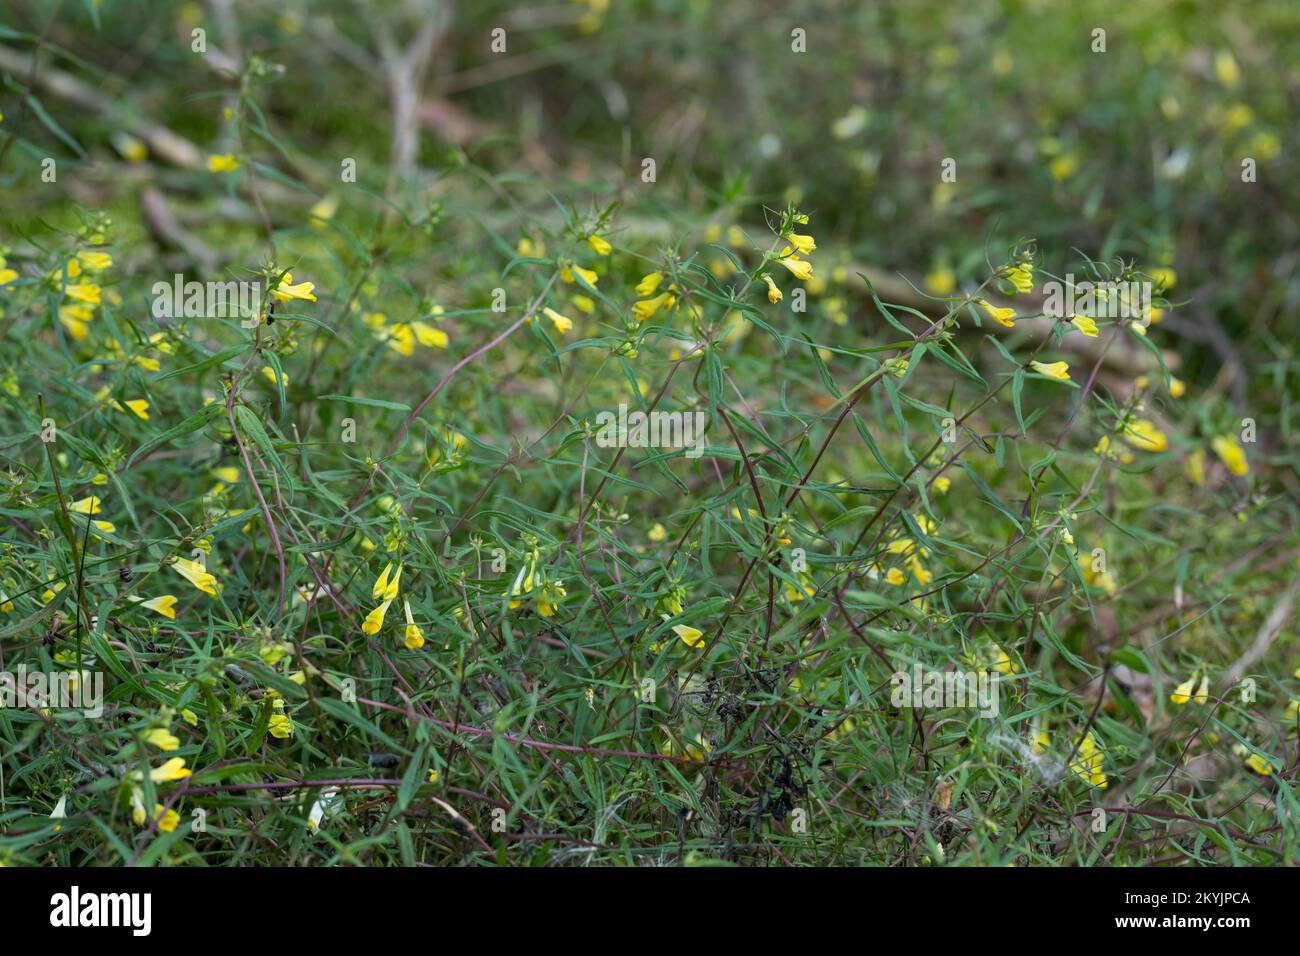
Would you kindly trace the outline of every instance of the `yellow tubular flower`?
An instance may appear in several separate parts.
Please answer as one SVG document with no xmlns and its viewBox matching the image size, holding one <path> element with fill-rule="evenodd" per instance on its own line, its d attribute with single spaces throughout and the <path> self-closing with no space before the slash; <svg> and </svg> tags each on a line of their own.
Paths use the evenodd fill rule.
<svg viewBox="0 0 1300 956">
<path fill-rule="evenodd" d="M 567 333 L 573 328 L 573 324 L 572 320 L 550 308 L 547 307 L 543 309 L 543 313 L 553 324 L 558 333 L 563 334 Z"/>
<path fill-rule="evenodd" d="M 164 809 L 163 805 L 155 804 L 153 820 L 157 823 L 158 830 L 167 833 L 175 832 L 179 822 L 179 814 L 173 809 Z"/>
<path fill-rule="evenodd" d="M 144 738 L 146 742 L 162 750 L 167 751 L 175 750 L 180 746 L 180 740 L 164 728 L 156 728 L 149 731 Z"/>
<path fill-rule="evenodd" d="M 238 169 L 240 165 L 239 161 L 234 158 L 232 154 L 210 155 L 207 161 L 208 172 L 217 173 L 232 172 Z"/>
<path fill-rule="evenodd" d="M 76 255 L 82 266 L 89 271 L 104 271 L 112 265 L 112 257 L 107 253 L 89 250 L 81 250 Z"/>
<path fill-rule="evenodd" d="M 813 278 L 812 264 L 805 260 L 800 259 L 794 256 L 789 246 L 782 251 L 782 258 L 776 260 L 797 278 L 805 282 Z"/>
<path fill-rule="evenodd" d="M 142 606 L 159 614 L 173 621 L 176 615 L 174 607 L 177 602 L 176 596 L 166 594 L 150 600 L 143 602 Z"/>
<path fill-rule="evenodd" d="M 64 290 L 69 298 L 92 305 L 100 305 L 102 300 L 102 289 L 97 285 L 92 283 L 68 284 Z"/>
<path fill-rule="evenodd" d="M 607 240 L 597 235 L 593 234 L 586 239 L 589 246 L 597 255 L 604 256 L 609 255 L 612 250 L 611 244 Z"/>
<path fill-rule="evenodd" d="M 283 301 L 302 300 L 309 301 L 316 301 L 316 297 L 313 293 L 314 283 L 307 281 L 294 284 L 292 272 L 285 272 L 281 278 L 278 286 L 270 291 L 276 299 Z"/>
<path fill-rule="evenodd" d="M 217 596 L 216 584 L 218 580 L 200 564 L 185 558 L 177 558 L 172 567 L 190 582 L 197 589 L 213 597 Z"/>
<path fill-rule="evenodd" d="M 765 274 L 763 278 L 767 285 L 768 289 L 767 295 L 769 303 L 775 304 L 781 301 L 783 297 L 783 293 L 776 285 L 771 276 Z"/>
<path fill-rule="evenodd" d="M 996 307 L 983 298 L 976 302 L 990 317 L 1004 326 L 1010 328 L 1015 326 L 1015 309 L 1008 307 Z"/>
<path fill-rule="evenodd" d="M 567 595 L 562 580 L 544 581 L 539 590 L 537 610 L 540 616 L 549 618 L 554 616 L 558 609 L 559 599 Z"/>
<path fill-rule="evenodd" d="M 68 505 L 69 511 L 80 514 L 93 516 L 99 513 L 101 500 L 98 496 L 90 496 L 85 498 L 75 501 Z"/>
<path fill-rule="evenodd" d="M 1138 419 L 1130 421 L 1126 427 L 1123 436 L 1125 441 L 1131 445 L 1141 450 L 1156 453 L 1165 451 L 1168 447 L 1168 441 L 1155 425 L 1148 421 Z"/>
<path fill-rule="evenodd" d="M 1097 337 L 1098 333 L 1098 328 L 1094 320 L 1086 316 L 1074 316 L 1070 321 L 1073 326 L 1079 331 L 1086 336 L 1091 337 Z"/>
<path fill-rule="evenodd" d="M 406 648 L 413 651 L 422 648 L 426 642 L 422 630 L 414 621 L 408 602 L 404 599 L 403 606 L 406 622 L 404 637 L 404 643 Z"/>
<path fill-rule="evenodd" d="M 185 758 L 176 757 L 170 759 L 160 766 L 151 770 L 150 777 L 154 783 L 172 782 L 191 776 L 191 771 L 185 768 Z"/>
<path fill-rule="evenodd" d="M 1036 361 L 1031 361 L 1031 367 L 1037 372 L 1047 377 L 1059 380 L 1070 380 L 1068 372 L 1069 365 L 1063 361 L 1051 363 L 1044 363 Z"/>
<path fill-rule="evenodd" d="M 692 648 L 700 648 L 705 644 L 703 633 L 700 629 L 685 625 L 675 625 L 671 628 L 677 636 L 686 644 Z"/>
<path fill-rule="evenodd" d="M 383 626 L 386 613 L 393 600 L 389 598 L 370 612 L 365 619 L 362 625 L 362 630 L 365 635 L 371 636 L 377 633 Z"/>
<path fill-rule="evenodd" d="M 1251 753 L 1245 762 L 1247 767 L 1262 776 L 1270 775 L 1273 771 L 1272 764 L 1258 753 Z"/>
<path fill-rule="evenodd" d="M 287 739 L 293 734 L 293 727 L 292 720 L 288 715 L 281 713 L 276 713 L 271 715 L 268 722 L 268 733 L 272 736 L 278 739 Z"/>
<path fill-rule="evenodd" d="M 1235 438 L 1229 435 L 1218 435 L 1211 440 L 1211 447 L 1232 474 L 1239 476 L 1244 476 L 1249 472 L 1249 468 L 1245 453 Z"/>
<path fill-rule="evenodd" d="M 661 283 L 664 277 L 662 273 L 658 272 L 653 272 L 643 277 L 634 289 L 638 297 L 647 297 L 653 294 Z"/>
<path fill-rule="evenodd" d="M 665 292 L 656 297 L 636 302 L 633 307 L 633 317 L 637 324 L 644 323 L 665 305 L 670 306 L 675 302 L 675 296 L 670 292 Z"/>
<path fill-rule="evenodd" d="M 448 348 L 449 338 L 445 332 L 421 321 L 411 321 L 410 326 L 418 343 L 427 348 Z"/>
<path fill-rule="evenodd" d="M 1006 270 L 1004 276 L 1020 294 L 1025 294 L 1031 292 L 1033 287 L 1032 267 L 1027 263 L 1021 263 Z"/>
<path fill-rule="evenodd" d="M 574 283 L 576 280 L 575 276 L 580 278 L 589 285 L 595 287 L 600 277 L 594 271 L 583 268 L 576 265 L 571 264 L 563 267 L 561 271 L 561 279 L 567 283 Z"/>
<path fill-rule="evenodd" d="M 795 251 L 804 256 L 808 255 L 817 248 L 814 238 L 810 235 L 803 235 L 792 233 L 785 236 Z"/>
<path fill-rule="evenodd" d="M 1203 706 L 1209 701 L 1209 688 L 1208 675 L 1203 675 L 1200 685 L 1193 699 L 1197 705 Z"/>
<path fill-rule="evenodd" d="M 1175 691 L 1169 696 L 1172 703 L 1179 705 L 1185 705 L 1191 701 L 1195 684 L 1195 678 L 1193 677 L 1179 684 Z"/>
</svg>

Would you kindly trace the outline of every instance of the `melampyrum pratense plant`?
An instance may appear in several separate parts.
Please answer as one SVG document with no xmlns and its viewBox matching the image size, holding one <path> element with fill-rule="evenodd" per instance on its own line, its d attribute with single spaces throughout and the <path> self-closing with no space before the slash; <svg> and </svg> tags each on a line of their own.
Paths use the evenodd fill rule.
<svg viewBox="0 0 1300 956">
<path fill-rule="evenodd" d="M 103 212 L 7 239 L 0 268 L 3 320 L 3 550 L 0 554 L 0 862 L 826 862 L 900 864 L 1203 861 L 1270 864 L 1296 857 L 1294 769 L 1299 679 L 1274 651 L 1246 652 L 1296 565 L 1252 557 L 1295 523 L 1256 441 L 1276 423 L 1241 421 L 1214 395 L 1197 405 L 1156 342 L 1178 279 L 1165 265 L 1090 261 L 1022 241 L 976 275 L 933 272 L 905 303 L 888 303 L 839 245 L 816 239 L 816 211 L 740 204 L 647 222 L 635 203 L 576 200 L 479 220 L 439 199 L 414 217 L 360 189 L 285 195 L 248 154 L 254 67 L 218 151 L 194 174 L 216 188 L 272 191 L 242 263 L 219 276 L 165 266 Z M 48 689 L 91 689 L 103 687 L 100 713 Z M 1110 365 L 1119 352 L 1147 363 L 1141 377 Z"/>
</svg>

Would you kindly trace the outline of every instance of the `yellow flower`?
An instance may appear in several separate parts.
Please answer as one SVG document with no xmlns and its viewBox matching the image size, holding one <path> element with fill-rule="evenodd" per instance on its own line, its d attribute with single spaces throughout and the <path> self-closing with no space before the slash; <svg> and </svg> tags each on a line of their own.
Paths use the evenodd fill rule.
<svg viewBox="0 0 1300 956">
<path fill-rule="evenodd" d="M 592 251 L 601 256 L 608 256 L 612 250 L 611 244 L 606 240 L 598 235 L 592 234 L 587 238 L 587 242 Z"/>
<path fill-rule="evenodd" d="M 806 260 L 799 259 L 793 255 L 789 246 L 781 252 L 782 258 L 776 260 L 797 278 L 804 281 L 808 281 L 813 277 L 812 264 Z"/>
<path fill-rule="evenodd" d="M 239 161 L 234 158 L 232 154 L 227 153 L 220 155 L 209 155 L 207 162 L 208 172 L 217 173 L 232 172 L 238 169 L 240 165 Z"/>
<path fill-rule="evenodd" d="M 653 272 L 645 276 L 640 280 L 635 288 L 636 295 L 640 297 L 647 297 L 653 294 L 661 283 L 664 277 L 662 273 L 658 272 Z"/>
<path fill-rule="evenodd" d="M 1249 471 L 1248 463 L 1243 450 L 1235 438 L 1229 435 L 1218 435 L 1211 440 L 1211 447 L 1232 474 L 1240 476 L 1246 475 Z"/>
<path fill-rule="evenodd" d="M 1005 270 L 1004 276 L 1020 294 L 1030 293 L 1033 289 L 1032 267 L 1028 262 L 1023 262 Z"/>
<path fill-rule="evenodd" d="M 1086 316 L 1073 316 L 1070 321 L 1073 326 L 1079 331 L 1086 336 L 1091 337 L 1097 337 L 1098 333 L 1098 327 L 1093 319 Z"/>
<path fill-rule="evenodd" d="M 1168 443 L 1166 438 L 1155 425 L 1148 421 L 1139 419 L 1131 420 L 1126 426 L 1123 435 L 1125 441 L 1138 449 L 1155 453 L 1164 452 L 1168 447 Z"/>
<path fill-rule="evenodd" d="M 901 585 L 905 582 L 906 578 L 905 574 L 899 568 L 895 567 L 889 569 L 886 575 L 886 581 L 891 585 L 897 586 Z"/>
<path fill-rule="evenodd" d="M 183 719 L 192 726 L 197 726 L 198 720 L 198 716 L 191 710 L 186 708 L 179 711 Z"/>
<path fill-rule="evenodd" d="M 82 266 L 91 271 L 104 271 L 112 265 L 112 257 L 107 253 L 90 250 L 81 250 L 76 255 Z"/>
<path fill-rule="evenodd" d="M 399 585 L 402 568 L 398 564 L 394 573 L 394 563 L 389 562 L 376 580 L 372 588 L 372 599 L 377 600 L 383 600 L 390 601 L 396 598 L 399 592 Z"/>
<path fill-rule="evenodd" d="M 544 315 L 551 320 L 555 328 L 560 334 L 564 334 L 571 330 L 573 326 L 573 322 L 568 318 L 548 307 L 543 309 Z"/>
<path fill-rule="evenodd" d="M 776 285 L 770 276 L 765 274 L 763 278 L 768 287 L 767 295 L 769 303 L 775 304 L 781 301 L 783 297 L 783 293 Z"/>
<path fill-rule="evenodd" d="M 993 305 L 986 300 L 980 299 L 977 304 L 993 319 L 1006 327 L 1014 327 L 1015 323 L 1015 309 L 1008 307 L 997 307 Z"/>
<path fill-rule="evenodd" d="M 156 822 L 159 830 L 166 833 L 174 832 L 178 825 L 179 821 L 179 814 L 173 809 L 164 809 L 163 805 L 157 803 L 154 809 L 154 814 L 153 818 Z"/>
<path fill-rule="evenodd" d="M 141 603 L 142 606 L 159 614 L 171 620 L 175 619 L 175 612 L 174 607 L 177 602 L 176 596 L 166 594 Z"/>
<path fill-rule="evenodd" d="M 1031 749 L 1031 755 L 1038 756 L 1046 752 L 1050 747 L 1050 736 L 1046 731 L 1038 730 L 1032 734 Z"/>
<path fill-rule="evenodd" d="M 1195 684 L 1195 676 L 1179 684 L 1170 697 L 1171 702 L 1178 705 L 1185 705 L 1191 701 Z"/>
<path fill-rule="evenodd" d="M 939 476 L 934 479 L 932 485 L 935 491 L 941 494 L 945 494 L 949 491 L 951 484 L 951 479 L 945 476 Z"/>
<path fill-rule="evenodd" d="M 791 244 L 796 252 L 805 256 L 810 254 L 817 247 L 814 238 L 810 235 L 803 235 L 791 233 L 785 236 L 785 237 Z"/>
<path fill-rule="evenodd" d="M 100 305 L 102 298 L 102 292 L 100 287 L 93 283 L 67 284 L 63 290 L 69 298 L 92 305 Z"/>
<path fill-rule="evenodd" d="M 231 466 L 224 466 L 212 469 L 211 475 L 219 481 L 226 484 L 232 484 L 236 483 L 240 480 L 241 474 L 238 468 Z"/>
<path fill-rule="evenodd" d="M 1044 363 L 1033 360 L 1030 364 L 1034 370 L 1047 377 L 1059 380 L 1069 380 L 1068 365 L 1065 361 L 1059 361 L 1052 363 Z"/>
<path fill-rule="evenodd" d="M 1079 744 L 1077 759 L 1070 769 L 1078 776 L 1090 785 L 1102 789 L 1106 789 L 1108 785 L 1107 777 L 1102 770 L 1103 754 L 1092 732 L 1090 730 Z"/>
<path fill-rule="evenodd" d="M 1236 87 L 1240 79 L 1240 71 L 1237 63 L 1231 52 L 1227 50 L 1221 50 L 1215 55 L 1214 64 L 1216 76 L 1223 86 L 1230 88 Z"/>
<path fill-rule="evenodd" d="M 536 242 L 525 236 L 521 236 L 517 244 L 517 252 L 519 256 L 529 258 L 540 258 L 545 256 L 545 245 L 540 240 Z"/>
<path fill-rule="evenodd" d="M 403 604 L 406 622 L 404 637 L 404 644 L 408 650 L 418 650 L 424 646 L 425 640 L 422 630 L 414 621 L 408 602 L 404 599 Z"/>
<path fill-rule="evenodd" d="M 278 386 L 282 384 L 287 389 L 289 382 L 287 375 L 282 372 L 278 375 L 270 366 L 263 366 L 260 373 L 272 384 Z"/>
<path fill-rule="evenodd" d="M 89 323 L 95 316 L 93 307 L 82 303 L 59 305 L 58 312 L 59 319 L 74 340 L 79 342 L 85 339 L 89 330 Z"/>
<path fill-rule="evenodd" d="M 553 617 L 558 609 L 559 599 L 567 595 L 567 591 L 560 580 L 544 581 L 541 586 L 538 597 L 538 614 L 543 617 Z"/>
<path fill-rule="evenodd" d="M 324 228 L 327 222 L 333 218 L 339 207 L 338 197 L 330 195 L 322 197 L 310 209 L 308 214 L 314 227 L 319 228 Z"/>
<path fill-rule="evenodd" d="M 1078 169 L 1078 158 L 1072 153 L 1067 153 L 1053 159 L 1048 167 L 1052 177 L 1058 181 L 1063 181 L 1072 176 Z"/>
<path fill-rule="evenodd" d="M 1209 696 L 1209 688 L 1208 675 L 1203 675 L 1201 682 L 1195 696 L 1192 698 L 1197 705 L 1203 706 L 1208 702 Z"/>
<path fill-rule="evenodd" d="M 172 782 L 191 776 L 191 771 L 185 768 L 185 758 L 176 757 L 170 759 L 160 766 L 151 770 L 150 777 L 154 783 Z"/>
<path fill-rule="evenodd" d="M 1246 766 L 1259 775 L 1266 776 L 1272 774 L 1273 770 L 1272 764 L 1260 754 L 1252 752 L 1245 762 Z"/>
<path fill-rule="evenodd" d="M 573 283 L 576 281 L 575 276 L 580 277 L 587 285 L 595 287 L 600 277 L 594 271 L 583 268 L 573 264 L 567 264 L 561 270 L 561 279 L 567 283 Z"/>
<path fill-rule="evenodd" d="M 666 530 L 661 523 L 656 522 L 652 527 L 648 534 L 648 539 L 652 542 L 656 543 L 664 541 L 667 535 Z"/>
<path fill-rule="evenodd" d="M 956 276 L 952 270 L 946 266 L 935 266 L 925 276 L 924 283 L 927 289 L 932 293 L 939 296 L 947 296 L 952 294 L 957 288 Z"/>
<path fill-rule="evenodd" d="M 1160 289 L 1167 289 L 1172 287 L 1176 284 L 1177 278 L 1176 272 L 1172 269 L 1168 267 L 1158 267 L 1150 270 L 1149 274 L 1153 282 Z"/>
<path fill-rule="evenodd" d="M 271 290 L 272 296 L 281 301 L 303 300 L 308 301 L 316 301 L 316 297 L 313 292 L 315 284 L 309 281 L 294 284 L 292 272 L 284 272 L 277 287 Z"/>
<path fill-rule="evenodd" d="M 697 648 L 704 646 L 705 642 L 703 636 L 703 632 L 699 629 L 685 625 L 675 625 L 671 628 L 677 636 L 686 644 L 690 647 Z"/>
<path fill-rule="evenodd" d="M 99 513 L 101 500 L 98 496 L 90 496 L 85 498 L 75 501 L 68 505 L 68 510 L 74 513 L 93 516 Z"/>
<path fill-rule="evenodd" d="M 444 331 L 421 321 L 412 321 L 410 325 L 415 337 L 419 344 L 427 348 L 447 348 L 449 343 L 449 337 Z"/>
<path fill-rule="evenodd" d="M 197 589 L 213 597 L 218 596 L 215 586 L 218 580 L 198 562 L 177 557 L 173 565 L 174 569 L 189 581 Z"/>
<path fill-rule="evenodd" d="M 1003 649 L 995 646 L 993 657 L 991 664 L 992 668 L 1004 676 L 1013 676 L 1019 672 L 1017 665 Z"/>
<path fill-rule="evenodd" d="M 670 290 L 655 297 L 636 302 L 633 306 L 633 318 L 637 324 L 643 323 L 653 316 L 659 309 L 666 306 L 670 308 L 676 300 L 675 296 Z"/>
<path fill-rule="evenodd" d="M 293 726 L 291 718 L 287 715 L 283 713 L 275 713 L 270 716 L 268 723 L 268 733 L 272 736 L 278 739 L 287 739 L 293 734 Z"/>
<path fill-rule="evenodd" d="M 382 628 L 387 610 L 391 604 L 393 599 L 388 599 L 370 612 L 365 619 L 362 625 L 362 630 L 365 635 L 374 635 Z"/>
<path fill-rule="evenodd" d="M 149 420 L 150 416 L 148 411 L 149 407 L 147 400 L 142 399 L 126 400 L 125 407 L 142 420 Z"/>
<path fill-rule="evenodd" d="M 144 737 L 145 741 L 164 751 L 169 751 L 177 749 L 180 744 L 179 739 L 164 728 L 156 728 L 149 731 Z"/>
</svg>

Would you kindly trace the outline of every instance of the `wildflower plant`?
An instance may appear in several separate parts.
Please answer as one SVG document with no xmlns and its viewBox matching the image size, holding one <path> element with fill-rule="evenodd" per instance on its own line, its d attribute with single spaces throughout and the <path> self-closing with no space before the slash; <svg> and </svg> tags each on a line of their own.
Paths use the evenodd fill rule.
<svg viewBox="0 0 1300 956">
<path fill-rule="evenodd" d="M 26 89 L 19 128 L 10 91 L 0 92 L 0 177 L 29 196 L 0 219 L 0 670 L 102 672 L 109 688 L 102 717 L 52 706 L 0 709 L 0 863 L 312 864 L 777 862 L 894 865 L 1272 864 L 1296 861 L 1297 540 L 1294 360 L 1286 335 L 1245 322 L 1231 373 L 1205 357 L 1216 335 L 1189 292 L 1239 284 L 1253 253 L 1243 245 L 1219 274 L 1155 223 L 1033 221 L 1052 197 L 1086 220 L 1112 155 L 1060 121 L 1061 102 L 1041 102 L 1011 175 L 974 156 L 948 181 L 876 151 L 895 119 L 850 103 L 833 116 L 787 115 L 794 142 L 835 145 L 826 183 L 802 163 L 761 163 L 746 172 L 657 146 L 656 174 L 583 139 L 597 121 L 575 106 L 560 170 L 535 131 L 479 125 L 439 102 L 406 103 L 429 59 L 401 54 L 402 13 L 373 32 L 356 10 L 341 11 L 333 44 L 309 43 L 289 11 L 265 25 L 276 52 L 237 33 L 218 64 L 184 61 L 176 82 L 193 92 L 148 127 L 106 132 L 48 102 L 67 82 Z M 997 708 L 894 705 L 890 676 L 916 668 L 997 682 Z M 160 318 L 152 289 L 176 275 L 264 290 L 252 315 L 230 317 L 201 302 Z M 333 82 L 337 54 L 392 72 L 332 126 L 305 118 L 315 83 Z M 591 68 L 639 78 L 615 27 L 633 12 L 583 0 L 565 27 L 600 51 Z M 1282 106 L 1243 116 L 1223 69 L 1207 98 L 1220 136 L 1266 147 Z M 625 432 L 653 414 L 698 416 L 694 442 L 598 440 L 598 417 L 621 408 Z M 450 90 L 497 84 L 518 120 L 529 93 L 490 59 L 441 78 Z M 896 38 L 945 82 L 957 51 L 909 17 Z M 888 182 L 917 221 L 869 231 L 844 195 L 888 218 Z M 992 88 L 1006 82 L 1014 50 L 983 26 Z M 450 27 L 469 49 L 488 33 L 488 13 L 468 10 Z M 1259 296 L 1281 312 L 1295 290 L 1275 276 Z M 40 157 L 61 149 L 58 178 L 39 190 Z M 104 10 L 105 43 L 127 44 L 126 25 Z M 100 163 L 158 179 L 106 181 Z M 876 23 L 867 10 L 844 14 L 846 31 Z M 195 10 L 169 12 L 188 37 Z M 1150 197 L 1122 182 L 1131 209 Z"/>
</svg>

